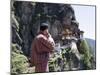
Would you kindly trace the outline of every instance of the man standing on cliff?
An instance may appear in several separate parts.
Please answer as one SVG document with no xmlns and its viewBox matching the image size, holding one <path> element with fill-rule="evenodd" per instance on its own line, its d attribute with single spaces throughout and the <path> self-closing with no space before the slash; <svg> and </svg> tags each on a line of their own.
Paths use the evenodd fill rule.
<svg viewBox="0 0 100 75">
<path fill-rule="evenodd" d="M 40 32 L 39 33 L 35 38 L 32 43 L 32 47 L 31 58 L 31 64 L 34 64 L 35 66 L 35 72 L 48 72 L 49 71 L 48 66 L 49 54 L 53 52 L 55 45 L 54 41 L 49 32 L 48 31 L 48 24 L 46 23 L 42 23 L 40 26 Z"/>
</svg>

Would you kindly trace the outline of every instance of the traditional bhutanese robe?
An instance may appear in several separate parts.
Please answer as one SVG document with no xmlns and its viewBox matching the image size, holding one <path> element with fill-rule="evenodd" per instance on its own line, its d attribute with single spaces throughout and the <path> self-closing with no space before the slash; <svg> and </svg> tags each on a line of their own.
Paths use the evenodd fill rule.
<svg viewBox="0 0 100 75">
<path fill-rule="evenodd" d="M 48 65 L 49 55 L 52 51 L 53 52 L 55 44 L 52 38 L 50 38 L 52 37 L 48 38 L 44 35 L 43 34 L 39 34 L 39 36 L 38 34 L 34 40 L 33 39 L 32 46 L 31 58 L 31 62 L 35 65 L 35 71 L 38 72 L 47 72 Z"/>
</svg>

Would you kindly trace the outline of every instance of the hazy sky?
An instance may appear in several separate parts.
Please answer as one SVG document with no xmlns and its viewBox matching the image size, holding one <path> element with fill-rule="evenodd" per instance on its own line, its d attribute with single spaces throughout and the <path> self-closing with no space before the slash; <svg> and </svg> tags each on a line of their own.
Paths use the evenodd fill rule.
<svg viewBox="0 0 100 75">
<path fill-rule="evenodd" d="M 84 37 L 89 38 L 95 39 L 95 6 L 90 6 L 76 5 L 72 5 L 73 9 L 74 8 L 76 19 L 79 23 L 79 28 L 85 32 L 84 35 Z"/>
</svg>

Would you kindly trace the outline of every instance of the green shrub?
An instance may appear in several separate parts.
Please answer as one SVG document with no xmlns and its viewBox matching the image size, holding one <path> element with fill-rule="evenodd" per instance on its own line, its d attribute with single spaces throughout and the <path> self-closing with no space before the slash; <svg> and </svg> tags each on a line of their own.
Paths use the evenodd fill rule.
<svg viewBox="0 0 100 75">
<path fill-rule="evenodd" d="M 17 45 L 16 44 L 12 44 L 12 48 L 11 57 L 11 73 L 14 74 L 23 73 L 27 73 L 27 69 L 28 65 L 27 61 L 28 61 L 27 57 L 24 55 L 22 51 L 17 49 Z"/>
</svg>

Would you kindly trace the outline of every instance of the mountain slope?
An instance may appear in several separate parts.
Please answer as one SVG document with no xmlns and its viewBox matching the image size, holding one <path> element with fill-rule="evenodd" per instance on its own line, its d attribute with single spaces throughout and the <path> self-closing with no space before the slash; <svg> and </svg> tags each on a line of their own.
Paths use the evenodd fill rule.
<svg viewBox="0 0 100 75">
<path fill-rule="evenodd" d="M 96 40 L 88 38 L 85 38 L 89 45 L 90 45 L 92 54 L 95 56 L 96 52 Z"/>
</svg>

